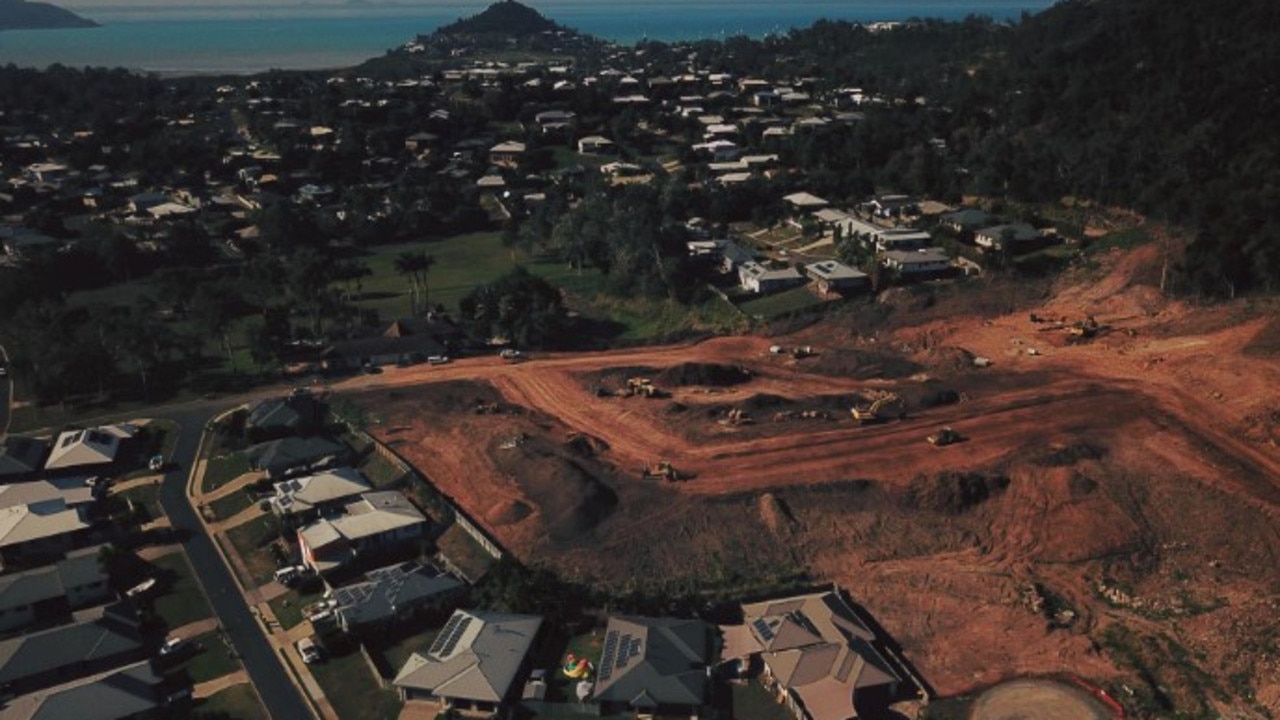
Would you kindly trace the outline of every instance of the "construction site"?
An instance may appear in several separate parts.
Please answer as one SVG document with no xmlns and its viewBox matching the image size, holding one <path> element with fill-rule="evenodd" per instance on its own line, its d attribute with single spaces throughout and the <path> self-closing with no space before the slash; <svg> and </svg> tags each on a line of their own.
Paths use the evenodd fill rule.
<svg viewBox="0 0 1280 720">
<path fill-rule="evenodd" d="M 1243 302 L 1205 307 L 1166 298 L 1155 288 L 1152 249 L 1139 247 L 1040 287 L 935 288 L 884 293 L 879 300 L 780 336 L 719 337 L 688 344 L 584 354 L 539 354 L 514 364 L 495 357 L 460 360 L 448 366 L 399 368 L 348 392 L 375 418 L 369 430 L 415 466 L 521 560 L 546 564 L 569 578 L 622 587 L 657 582 L 668 588 L 764 587 L 795 577 L 837 582 L 856 595 L 896 639 L 939 695 L 965 694 L 1014 677 L 1058 673 L 1092 678 L 1129 701 L 1246 717 L 1280 712 L 1280 522 L 1280 325 L 1273 306 Z"/>
</svg>

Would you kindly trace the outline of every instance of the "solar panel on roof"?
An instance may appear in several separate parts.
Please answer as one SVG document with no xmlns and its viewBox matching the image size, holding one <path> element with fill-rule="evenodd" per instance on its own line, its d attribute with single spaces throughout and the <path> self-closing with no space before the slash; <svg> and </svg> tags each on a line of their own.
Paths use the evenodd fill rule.
<svg viewBox="0 0 1280 720">
<path fill-rule="evenodd" d="M 767 621 L 763 619 L 758 619 L 753 622 L 754 629 L 755 628 L 763 641 L 769 641 L 773 639 L 774 635 L 773 629 Z"/>
<path fill-rule="evenodd" d="M 440 632 L 436 637 L 428 651 L 428 654 L 436 655 L 440 654 L 445 644 L 451 636 L 453 631 L 461 622 L 464 618 L 469 620 L 469 617 L 462 615 L 453 615 L 446 623 Z"/>
</svg>

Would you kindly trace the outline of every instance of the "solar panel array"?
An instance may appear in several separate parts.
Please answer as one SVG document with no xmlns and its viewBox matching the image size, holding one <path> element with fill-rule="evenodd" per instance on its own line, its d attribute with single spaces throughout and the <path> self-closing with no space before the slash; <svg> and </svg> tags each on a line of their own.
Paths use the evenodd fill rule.
<svg viewBox="0 0 1280 720">
<path fill-rule="evenodd" d="M 619 634 L 616 630 L 607 633 L 603 648 L 598 674 L 599 680 L 604 681 L 609 679 L 612 674 L 615 659 L 618 648 Z"/>
<path fill-rule="evenodd" d="M 470 616 L 459 615 L 451 618 L 434 642 L 430 652 L 435 653 L 442 658 L 446 658 L 451 655 L 458 644 L 462 636 L 473 620 Z M 436 648 L 437 643 L 440 647 Z"/>
<path fill-rule="evenodd" d="M 753 622 L 753 626 L 756 630 L 761 640 L 765 642 L 768 642 L 772 640 L 774 636 L 774 631 L 769 622 L 764 619 L 758 619 Z"/>
</svg>

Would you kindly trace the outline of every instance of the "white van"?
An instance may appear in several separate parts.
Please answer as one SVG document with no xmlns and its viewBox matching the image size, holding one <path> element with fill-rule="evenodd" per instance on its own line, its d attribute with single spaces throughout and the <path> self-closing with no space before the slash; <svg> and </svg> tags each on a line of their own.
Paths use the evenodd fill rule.
<svg viewBox="0 0 1280 720">
<path fill-rule="evenodd" d="M 297 640 L 296 647 L 302 659 L 305 664 L 313 664 L 320 661 L 322 656 L 319 646 L 313 641 L 311 637 L 305 637 Z"/>
</svg>

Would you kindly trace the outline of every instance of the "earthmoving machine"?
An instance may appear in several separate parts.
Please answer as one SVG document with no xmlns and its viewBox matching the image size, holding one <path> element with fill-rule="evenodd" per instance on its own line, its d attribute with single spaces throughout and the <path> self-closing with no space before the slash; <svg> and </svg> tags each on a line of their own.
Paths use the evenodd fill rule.
<svg viewBox="0 0 1280 720">
<path fill-rule="evenodd" d="M 810 357 L 815 353 L 812 346 L 805 345 L 803 346 L 797 346 L 792 348 L 790 352 L 791 356 L 795 359 L 802 359 Z"/>
<path fill-rule="evenodd" d="M 948 426 L 927 437 L 927 441 L 932 445 L 941 447 L 961 442 L 965 439 L 962 435 Z"/>
<path fill-rule="evenodd" d="M 1099 330 L 1099 325 L 1093 316 L 1089 315 L 1084 320 L 1074 323 L 1067 328 L 1069 335 L 1075 338 L 1086 339 L 1095 337 Z"/>
<path fill-rule="evenodd" d="M 724 425 L 733 426 L 752 424 L 754 421 L 747 412 L 737 408 L 731 408 L 725 413 L 725 417 L 719 420 L 719 423 Z"/>
<path fill-rule="evenodd" d="M 627 384 L 625 392 L 625 396 L 629 397 L 637 395 L 648 398 L 655 398 L 661 396 L 661 391 L 652 383 L 651 379 L 643 377 L 632 377 L 627 380 Z"/>
<path fill-rule="evenodd" d="M 899 396 L 893 393 L 884 393 L 868 403 L 855 404 L 851 409 L 851 414 L 856 421 L 863 424 L 884 421 L 894 419 L 904 419 L 906 415 L 905 403 Z"/>
<path fill-rule="evenodd" d="M 682 478 L 669 461 L 662 460 L 642 468 L 641 473 L 643 479 L 662 479 L 672 483 Z"/>
</svg>

